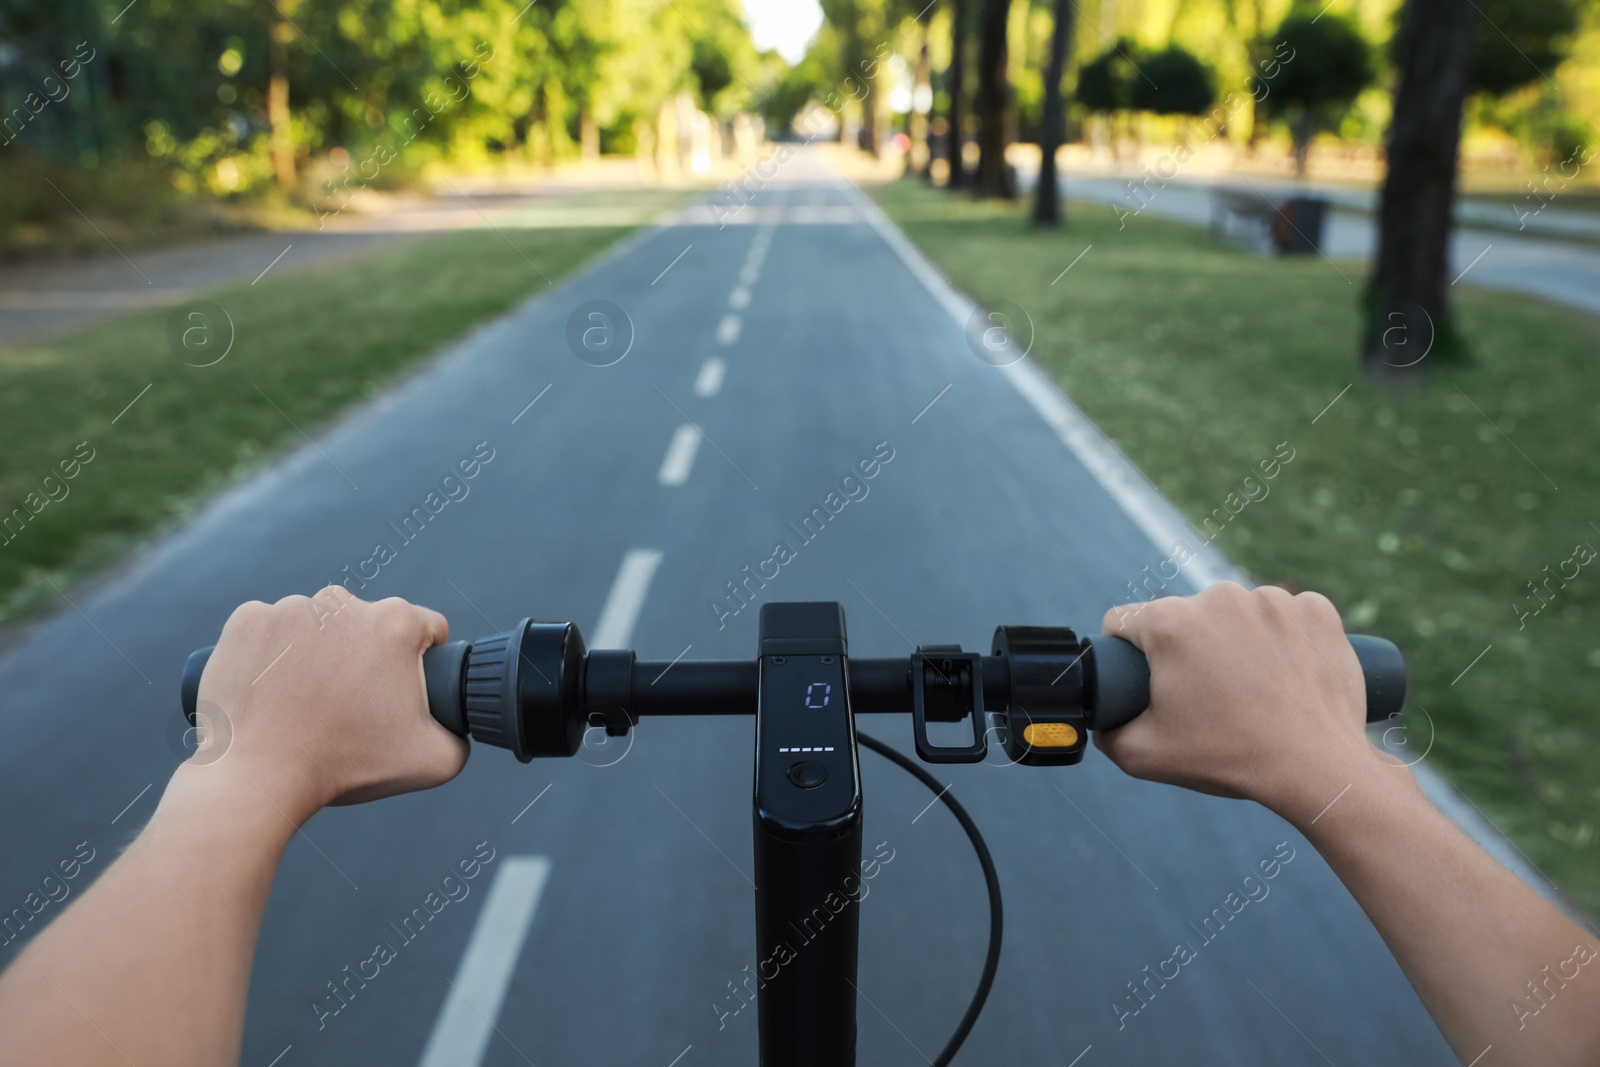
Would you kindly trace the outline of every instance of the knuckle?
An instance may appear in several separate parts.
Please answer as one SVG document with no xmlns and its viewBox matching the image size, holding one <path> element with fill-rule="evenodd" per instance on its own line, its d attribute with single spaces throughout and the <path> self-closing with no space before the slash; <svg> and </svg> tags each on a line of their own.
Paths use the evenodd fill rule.
<svg viewBox="0 0 1600 1067">
<path fill-rule="evenodd" d="M 1322 620 L 1332 620 L 1340 617 L 1337 609 L 1331 600 L 1321 592 L 1307 591 L 1297 594 L 1294 598 L 1295 603 L 1304 609 L 1309 616 Z"/>
<path fill-rule="evenodd" d="M 1192 598 L 1193 603 L 1206 612 L 1221 615 L 1228 615 L 1236 613 L 1245 607 L 1250 599 L 1250 592 L 1238 583 L 1228 580 L 1212 583 Z"/>
<path fill-rule="evenodd" d="M 1288 617 L 1288 611 L 1293 606 L 1293 595 L 1281 587 L 1270 585 L 1262 585 L 1255 589 L 1253 598 L 1258 616 L 1265 618 L 1272 624 L 1282 625 Z"/>
<path fill-rule="evenodd" d="M 418 611 L 404 599 L 397 597 L 390 597 L 373 604 L 375 624 L 384 632 L 396 636 L 409 636 L 420 629 L 420 620 Z"/>
<path fill-rule="evenodd" d="M 1186 598 L 1174 596 L 1160 598 L 1149 603 L 1146 610 L 1145 631 L 1153 636 L 1166 636 L 1186 628 L 1193 606 Z"/>
<path fill-rule="evenodd" d="M 1143 605 L 1119 604 L 1108 609 L 1101 618 L 1101 632 L 1108 634 L 1119 634 L 1132 631 L 1135 627 L 1135 621 Z"/>
<path fill-rule="evenodd" d="M 238 605 L 230 615 L 225 625 L 224 629 L 252 631 L 264 625 L 272 615 L 272 607 L 259 600 L 251 600 Z"/>
</svg>

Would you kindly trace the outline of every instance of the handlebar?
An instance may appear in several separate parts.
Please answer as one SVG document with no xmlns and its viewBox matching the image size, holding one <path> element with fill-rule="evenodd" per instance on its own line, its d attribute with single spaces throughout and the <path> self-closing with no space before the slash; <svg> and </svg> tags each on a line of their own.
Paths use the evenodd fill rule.
<svg viewBox="0 0 1600 1067">
<path fill-rule="evenodd" d="M 1079 636 L 1066 627 L 1000 626 L 990 656 L 963 653 L 958 646 L 925 646 L 907 658 L 848 658 L 848 700 L 855 713 L 914 712 L 918 753 L 926 762 L 975 762 L 984 758 L 983 712 L 1000 718 L 1000 739 L 1014 759 L 1031 764 L 1076 763 L 1082 758 L 1083 730 L 1115 729 L 1136 717 L 1149 706 L 1149 666 L 1141 650 L 1120 638 L 1095 634 Z M 624 736 L 642 715 L 753 715 L 758 705 L 762 660 L 642 661 L 629 650 L 587 650 L 575 625 L 526 620 L 510 631 L 469 642 L 458 640 L 428 649 L 422 657 L 429 711 L 440 724 L 458 735 L 512 750 L 519 759 L 576 754 L 586 729 L 601 727 L 612 736 Z M 1367 722 L 1383 721 L 1402 709 L 1406 694 L 1406 667 L 1398 647 L 1384 639 L 1363 635 L 1348 636 L 1364 675 Z M 958 748 L 931 744 L 925 722 L 959 722 L 975 714 L 975 744 Z M 180 688 L 185 716 L 194 724 L 200 679 L 213 648 L 190 654 Z"/>
<path fill-rule="evenodd" d="M 587 650 L 575 625 L 524 620 L 511 630 L 474 641 L 453 641 L 424 651 L 421 664 L 432 717 L 456 734 L 511 750 L 519 760 L 576 754 L 590 728 L 624 736 L 644 715 L 755 714 L 755 744 L 752 800 L 757 960 L 782 964 L 757 987 L 760 1060 L 769 1067 L 847 1067 L 854 1064 L 860 908 L 821 907 L 862 872 L 863 803 L 857 756 L 859 742 L 912 771 L 961 822 L 983 866 L 990 905 L 990 943 L 976 993 L 938 1062 L 950 1063 L 984 1005 L 998 965 L 1003 918 L 998 875 L 981 834 L 944 784 L 894 749 L 856 729 L 854 714 L 911 711 L 917 756 L 932 763 L 982 762 L 995 735 L 1011 762 L 1039 766 L 1072 765 L 1082 760 L 1089 730 L 1120 727 L 1148 708 L 1150 671 L 1142 651 L 1115 636 L 1078 635 L 1066 627 L 1001 626 L 988 656 L 951 646 L 921 646 L 907 658 L 850 658 L 843 609 L 836 603 L 768 603 L 761 607 L 757 659 L 728 661 L 641 661 L 629 650 Z M 1379 721 L 1402 709 L 1406 692 L 1405 667 L 1397 647 L 1376 637 L 1351 636 L 1364 674 L 1367 721 Z M 216 713 L 197 706 L 201 678 L 212 648 L 190 655 L 181 685 L 188 720 Z M 971 744 L 935 745 L 928 735 L 928 722 L 959 723 L 971 716 Z M 804 928 L 805 950 L 796 954 L 789 941 Z"/>
</svg>

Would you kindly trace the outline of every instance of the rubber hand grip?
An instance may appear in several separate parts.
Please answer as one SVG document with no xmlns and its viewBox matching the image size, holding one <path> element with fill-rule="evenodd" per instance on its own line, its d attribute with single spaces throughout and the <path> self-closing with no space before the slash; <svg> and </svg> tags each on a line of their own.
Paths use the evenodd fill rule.
<svg viewBox="0 0 1600 1067">
<path fill-rule="evenodd" d="M 466 738 L 467 732 L 462 694 L 465 663 L 469 645 L 464 641 L 454 641 L 425 650 L 422 657 L 425 686 L 430 713 L 435 720 L 456 735 Z M 180 689 L 183 712 L 191 725 L 195 723 L 199 684 L 202 675 L 215 646 L 209 646 L 192 652 L 186 662 Z"/>
<path fill-rule="evenodd" d="M 1093 730 L 1111 729 L 1129 722 L 1149 707 L 1149 667 L 1143 652 L 1124 639 L 1103 635 L 1085 635 L 1084 639 L 1091 649 L 1092 668 L 1088 673 L 1093 681 L 1086 688 L 1087 725 Z M 1348 637 L 1362 669 L 1365 685 L 1367 722 L 1383 721 L 1401 710 L 1405 702 L 1407 683 L 1405 663 L 1399 648 L 1387 639 L 1355 634 Z"/>
</svg>

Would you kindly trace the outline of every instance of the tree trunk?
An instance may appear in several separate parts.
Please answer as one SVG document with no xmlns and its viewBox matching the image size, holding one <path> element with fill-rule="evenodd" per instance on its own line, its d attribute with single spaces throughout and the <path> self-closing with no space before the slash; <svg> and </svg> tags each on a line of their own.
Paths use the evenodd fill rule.
<svg viewBox="0 0 1600 1067">
<path fill-rule="evenodd" d="M 952 0 L 951 38 L 952 54 L 946 73 L 948 104 L 947 112 L 948 128 L 946 143 L 948 170 L 947 187 L 953 189 L 963 188 L 966 184 L 965 163 L 963 157 L 963 127 L 966 120 L 965 89 L 965 33 L 967 18 L 968 0 Z"/>
<path fill-rule="evenodd" d="M 980 154 L 974 192 L 981 197 L 1014 198 L 1015 190 L 1005 158 L 1010 90 L 1007 74 L 1007 35 L 1010 0 L 981 0 L 980 29 L 978 110 L 979 128 L 978 134 Z"/>
<path fill-rule="evenodd" d="M 861 148 L 875 159 L 880 157 L 882 148 L 879 125 L 879 103 L 876 77 L 863 78 L 866 87 L 866 91 L 861 102 L 863 110 L 860 142 Z"/>
<path fill-rule="evenodd" d="M 1250 137 L 1245 142 L 1245 155 L 1256 155 L 1256 148 L 1267 133 L 1267 117 L 1261 111 L 1261 104 L 1251 97 L 1250 106 Z M 1250 43 L 1251 66 L 1254 66 L 1254 60 L 1261 41 L 1261 0 L 1251 0 Z M 1261 67 L 1256 67 L 1250 74 L 1256 74 Z"/>
<path fill-rule="evenodd" d="M 1387 169 L 1380 200 L 1378 253 L 1370 291 L 1369 315 L 1362 357 L 1368 370 L 1382 372 L 1384 367 L 1416 367 L 1430 347 L 1449 352 L 1455 339 L 1447 319 L 1448 259 L 1463 104 L 1467 91 L 1478 11 L 1471 0 L 1408 0 L 1402 18 L 1394 112 L 1387 139 Z"/>
<path fill-rule="evenodd" d="M 669 183 L 677 181 L 681 177 L 679 137 L 677 120 L 678 112 L 675 99 L 669 98 L 660 102 L 657 115 L 655 145 L 657 158 L 656 168 L 659 179 Z"/>
<path fill-rule="evenodd" d="M 1299 113 L 1291 122 L 1292 154 L 1295 178 L 1303 179 L 1306 175 L 1309 151 L 1315 133 L 1313 116 L 1310 108 L 1302 106 Z"/>
<path fill-rule="evenodd" d="M 580 136 L 581 156 L 585 161 L 598 159 L 600 155 L 600 143 L 599 130 L 592 113 L 589 107 L 585 106 L 580 113 Z"/>
<path fill-rule="evenodd" d="M 1032 220 L 1038 225 L 1051 226 L 1060 225 L 1061 215 L 1056 156 L 1065 134 L 1064 105 L 1061 84 L 1064 77 L 1067 58 L 1072 49 L 1073 21 L 1076 11 L 1074 0 L 1055 0 L 1050 54 L 1043 89 L 1043 105 L 1039 139 L 1041 158 Z"/>
<path fill-rule="evenodd" d="M 907 131 L 910 141 L 910 146 L 906 156 L 905 174 L 926 176 L 931 158 L 931 146 L 929 140 L 929 112 L 919 109 L 919 102 L 924 99 L 931 101 L 930 68 L 927 21 L 925 17 L 919 20 L 920 46 L 914 72 L 912 100 L 912 106 L 907 118 Z"/>
<path fill-rule="evenodd" d="M 269 79 L 267 99 L 267 114 L 271 135 L 271 158 L 276 180 L 284 193 L 293 193 L 296 186 L 296 172 L 290 116 L 287 45 L 294 30 L 280 11 L 269 29 Z"/>
</svg>

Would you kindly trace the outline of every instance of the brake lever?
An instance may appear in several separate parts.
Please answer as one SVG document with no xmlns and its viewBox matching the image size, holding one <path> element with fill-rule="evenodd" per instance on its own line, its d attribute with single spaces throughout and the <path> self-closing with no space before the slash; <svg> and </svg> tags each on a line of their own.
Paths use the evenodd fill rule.
<svg viewBox="0 0 1600 1067">
<path fill-rule="evenodd" d="M 911 657 L 913 734 L 917 754 L 924 762 L 941 764 L 982 762 L 987 750 L 987 735 L 984 728 L 983 671 L 982 656 L 963 652 L 957 644 L 936 646 L 919 646 Z M 933 744 L 928 735 L 927 721 L 958 722 L 970 714 L 973 722 L 973 740 L 970 744 L 947 746 Z M 928 693 L 931 678 L 933 690 Z"/>
</svg>

